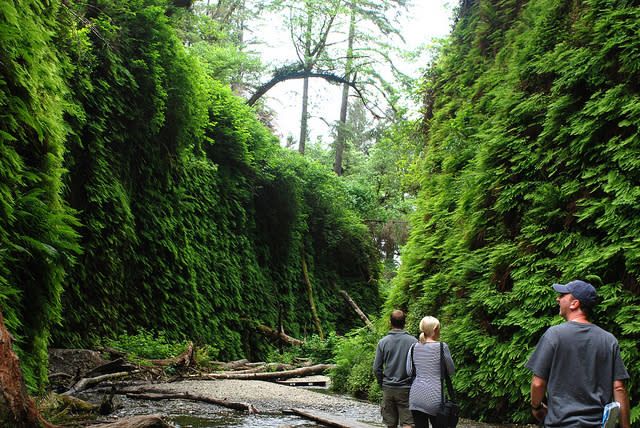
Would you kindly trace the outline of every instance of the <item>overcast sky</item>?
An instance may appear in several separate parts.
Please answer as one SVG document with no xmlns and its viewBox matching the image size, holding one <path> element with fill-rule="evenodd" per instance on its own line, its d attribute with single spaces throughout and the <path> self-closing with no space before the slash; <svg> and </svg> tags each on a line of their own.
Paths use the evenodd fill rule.
<svg viewBox="0 0 640 428">
<path fill-rule="evenodd" d="M 449 33 L 451 26 L 451 15 L 456 2 L 452 0 L 412 0 L 412 4 L 401 25 L 402 35 L 406 42 L 405 48 L 412 50 L 425 45 L 431 45 L 434 38 L 441 38 Z M 310 79 L 309 127 L 309 141 L 315 142 L 319 135 L 325 142 L 329 144 L 331 127 L 339 118 L 341 87 L 338 85 L 332 85 L 321 79 Z M 301 107 L 302 79 L 279 83 L 265 95 L 267 105 L 276 112 L 275 124 L 277 133 L 283 142 L 289 134 L 298 144 Z M 275 22 L 274 17 L 266 17 L 257 29 L 260 33 L 257 38 L 261 40 L 271 40 L 270 46 L 264 45 L 253 46 L 251 50 L 257 50 L 266 64 L 279 65 L 293 62 L 294 51 L 284 22 Z M 404 72 L 412 76 L 419 77 L 420 69 L 428 63 L 426 55 L 414 65 L 397 59 L 394 63 Z M 396 43 L 401 46 L 401 40 Z"/>
</svg>

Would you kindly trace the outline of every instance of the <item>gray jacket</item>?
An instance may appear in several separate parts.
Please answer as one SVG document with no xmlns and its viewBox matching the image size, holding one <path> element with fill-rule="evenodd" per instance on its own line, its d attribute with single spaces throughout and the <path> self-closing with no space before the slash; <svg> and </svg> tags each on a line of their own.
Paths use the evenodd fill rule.
<svg viewBox="0 0 640 428">
<path fill-rule="evenodd" d="M 385 337 L 380 340 L 377 346 L 373 369 L 378 382 L 382 387 L 403 388 L 411 388 L 412 379 L 406 371 L 406 367 L 407 355 L 411 346 L 418 340 L 403 330 L 393 329 Z"/>
</svg>

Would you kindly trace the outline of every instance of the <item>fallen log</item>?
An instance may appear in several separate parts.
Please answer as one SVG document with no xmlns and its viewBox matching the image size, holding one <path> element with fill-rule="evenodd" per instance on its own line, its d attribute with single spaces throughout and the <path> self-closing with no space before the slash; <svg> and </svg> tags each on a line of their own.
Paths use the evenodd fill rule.
<svg viewBox="0 0 640 428">
<path fill-rule="evenodd" d="M 98 375 L 102 375 L 112 373 L 128 371 L 132 371 L 136 369 L 136 366 L 126 361 L 125 358 L 121 357 L 96 367 L 84 373 L 82 377 L 85 378 L 89 378 L 94 377 Z"/>
<path fill-rule="evenodd" d="M 295 408 L 284 412 L 287 413 L 291 413 L 320 423 L 329 427 L 342 428 L 370 428 L 370 425 L 361 423 L 357 421 L 351 420 L 337 416 L 336 415 L 316 410 L 304 410 Z"/>
<path fill-rule="evenodd" d="M 295 369 L 296 367 L 290 364 L 278 363 L 262 363 L 262 365 L 256 366 L 249 368 L 241 370 L 235 370 L 231 373 L 235 374 L 254 373 L 258 373 L 278 371 L 282 371 Z"/>
<path fill-rule="evenodd" d="M 322 373 L 329 369 L 335 368 L 336 364 L 319 364 L 311 366 L 275 372 L 257 373 L 213 373 L 188 376 L 184 378 L 197 380 L 216 379 L 256 380 L 269 380 L 286 379 L 294 377 L 300 377 L 313 375 Z"/>
<path fill-rule="evenodd" d="M 228 370 L 234 370 L 242 367 L 249 363 L 250 362 L 246 359 L 241 359 L 239 360 L 227 362 L 216 361 L 211 363 L 212 365 L 216 366 L 217 369 L 225 371 Z"/>
<path fill-rule="evenodd" d="M 95 425 L 91 425 L 91 428 L 173 428 L 173 426 L 164 421 L 161 416 L 155 415 L 145 415 L 141 416 L 135 416 L 124 418 L 115 422 Z"/>
<path fill-rule="evenodd" d="M 158 389 L 149 389 L 126 393 L 127 397 L 135 399 L 155 400 L 172 399 L 179 399 L 203 402 L 217 405 L 237 410 L 246 411 L 250 414 L 259 413 L 257 409 L 251 404 L 239 402 L 232 402 L 227 400 L 217 399 L 205 396 L 193 394 L 185 392 L 181 393 L 180 392 L 166 391 Z"/>
<path fill-rule="evenodd" d="M 174 358 L 162 359 L 155 359 L 149 360 L 152 364 L 160 366 L 190 367 L 194 359 L 194 347 L 192 342 L 189 342 L 186 350 L 178 356 Z"/>
<path fill-rule="evenodd" d="M 28 428 L 41 427 L 54 428 L 55 426 L 46 421 L 39 413 L 32 398 L 27 393 L 20 367 L 19 359 L 12 349 L 12 337 L 5 326 L 2 313 L 0 310 L 0 426 L 16 428 Z"/>
<path fill-rule="evenodd" d="M 361 319 L 364 323 L 371 331 L 376 331 L 373 325 L 366 315 L 353 300 L 345 290 L 339 290 L 339 292 L 356 313 Z"/>
<path fill-rule="evenodd" d="M 72 412 L 79 413 L 89 413 L 98 410 L 99 406 L 89 402 L 70 395 L 63 395 L 57 394 L 53 400 L 58 402 L 59 407 L 71 410 Z"/>
<path fill-rule="evenodd" d="M 281 341 L 290 345 L 296 346 L 300 346 L 304 344 L 304 341 L 290 336 L 286 334 L 281 330 L 277 331 L 267 326 L 260 324 L 256 324 L 256 329 L 260 332 L 270 337 Z"/>
<path fill-rule="evenodd" d="M 74 395 L 79 392 L 83 391 L 92 387 L 93 386 L 105 381 L 122 378 L 130 375 L 135 374 L 140 372 L 140 370 L 132 370 L 134 371 L 125 372 L 111 373 L 90 378 L 82 378 L 77 382 L 67 391 L 61 395 Z"/>
</svg>

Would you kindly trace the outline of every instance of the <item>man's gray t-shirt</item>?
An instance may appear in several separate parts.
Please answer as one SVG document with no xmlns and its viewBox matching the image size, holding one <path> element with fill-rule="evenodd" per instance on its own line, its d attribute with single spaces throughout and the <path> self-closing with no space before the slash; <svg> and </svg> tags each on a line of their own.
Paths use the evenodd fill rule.
<svg viewBox="0 0 640 428">
<path fill-rule="evenodd" d="M 613 399 L 613 381 L 629 379 L 629 375 L 621 358 L 617 340 L 613 335 L 593 324 L 570 321 L 548 329 L 542 337 L 526 365 L 535 375 L 547 381 L 548 413 L 544 421 L 545 427 L 600 427 L 604 405 Z"/>
<path fill-rule="evenodd" d="M 413 379 L 406 373 L 406 359 L 410 348 L 418 340 L 403 330 L 396 329 L 390 331 L 385 337 L 380 340 L 377 346 L 373 369 L 379 384 L 384 387 L 399 388 L 410 388 Z"/>
</svg>

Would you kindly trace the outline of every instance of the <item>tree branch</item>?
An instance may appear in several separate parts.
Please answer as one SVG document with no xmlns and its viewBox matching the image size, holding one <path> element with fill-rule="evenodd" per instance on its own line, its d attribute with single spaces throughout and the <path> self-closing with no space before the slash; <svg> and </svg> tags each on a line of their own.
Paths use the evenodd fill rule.
<svg viewBox="0 0 640 428">
<path fill-rule="evenodd" d="M 348 80 L 343 77 L 328 72 L 314 71 L 306 71 L 288 71 L 284 73 L 276 73 L 270 81 L 259 87 L 247 102 L 251 106 L 255 104 L 264 94 L 278 83 L 288 80 L 302 79 L 307 77 L 312 78 L 314 77 L 321 78 L 333 83 L 346 84 L 353 88 L 357 92 L 359 97 L 364 100 L 364 97 L 355 83 Z"/>
</svg>

